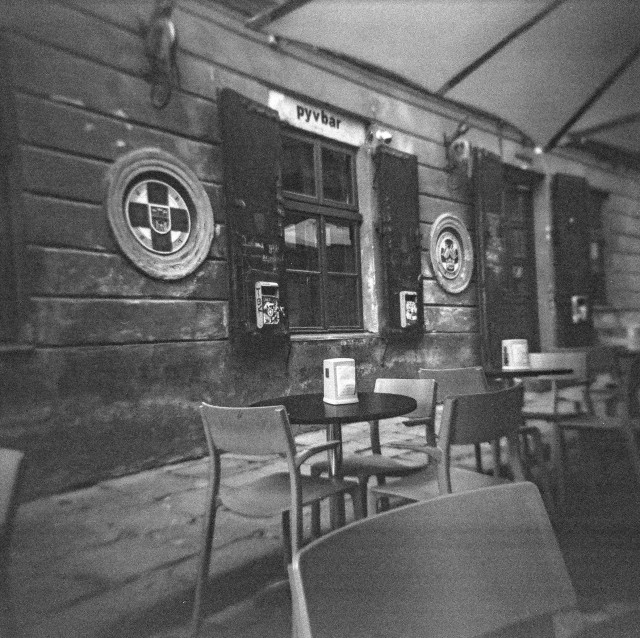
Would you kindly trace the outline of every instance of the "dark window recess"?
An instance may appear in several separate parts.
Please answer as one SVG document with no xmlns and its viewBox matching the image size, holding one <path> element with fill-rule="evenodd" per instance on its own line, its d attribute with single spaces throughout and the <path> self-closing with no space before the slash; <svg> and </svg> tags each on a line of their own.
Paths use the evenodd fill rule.
<svg viewBox="0 0 640 638">
<path fill-rule="evenodd" d="M 377 194 L 379 212 L 377 229 L 381 240 L 383 295 L 381 330 L 385 336 L 398 336 L 419 335 L 423 333 L 424 323 L 421 245 L 419 213 L 417 157 L 384 146 L 377 148 L 375 159 L 375 186 Z"/>
<path fill-rule="evenodd" d="M 281 144 L 280 125 L 276 113 L 228 89 L 220 92 L 220 108 L 223 139 L 225 196 L 230 278 L 230 336 L 235 345 L 253 349 L 281 343 L 288 339 L 287 302 L 284 262 L 284 244 L 283 211 L 279 184 L 280 176 Z M 297 174 L 290 174 L 289 179 L 298 184 L 305 184 L 305 171 L 302 167 Z M 256 305 L 268 310 L 260 321 Z"/>
<path fill-rule="evenodd" d="M 292 330 L 311 332 L 362 329 L 361 286 L 359 252 L 359 218 L 355 185 L 355 150 L 319 139 L 288 131 L 283 137 L 283 149 L 281 171 L 285 202 L 285 222 L 284 235 L 289 323 Z"/>
<path fill-rule="evenodd" d="M 591 271 L 592 261 L 590 256 L 592 231 L 590 220 L 590 213 L 592 193 L 585 178 L 570 175 L 558 174 L 553 177 L 552 190 L 552 239 L 557 327 L 557 346 L 572 347 L 591 345 L 595 336 L 592 319 L 593 297 Z"/>
<path fill-rule="evenodd" d="M 588 212 L 589 220 L 589 287 L 593 305 L 607 305 L 605 277 L 605 242 L 602 221 L 602 209 L 609 193 L 591 188 L 590 192 Z"/>
<path fill-rule="evenodd" d="M 533 215 L 533 190 L 541 178 L 539 174 L 503 164 L 498 156 L 479 149 L 475 151 L 474 172 L 476 231 L 478 250 L 478 277 L 479 283 L 482 350 L 484 363 L 493 368 L 501 368 L 501 343 L 502 339 L 527 338 L 530 351 L 539 351 L 539 334 Z"/>
</svg>

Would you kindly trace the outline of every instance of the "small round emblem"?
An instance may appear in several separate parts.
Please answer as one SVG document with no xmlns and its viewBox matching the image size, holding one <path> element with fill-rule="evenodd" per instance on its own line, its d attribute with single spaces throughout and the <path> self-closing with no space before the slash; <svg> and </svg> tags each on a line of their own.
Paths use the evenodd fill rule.
<svg viewBox="0 0 640 638">
<path fill-rule="evenodd" d="M 473 270 L 473 249 L 470 235 L 462 221 L 453 214 L 445 213 L 437 218 L 434 222 L 431 230 L 430 243 L 430 258 L 435 277 L 442 288 L 451 293 L 459 293 L 466 289 L 470 281 Z"/>
<path fill-rule="evenodd" d="M 134 236 L 146 249 L 159 254 L 172 254 L 184 246 L 188 239 L 191 227 L 191 214 L 189 206 L 179 192 L 168 183 L 153 179 L 143 179 L 132 184 L 125 200 L 125 206 L 127 222 Z"/>
</svg>

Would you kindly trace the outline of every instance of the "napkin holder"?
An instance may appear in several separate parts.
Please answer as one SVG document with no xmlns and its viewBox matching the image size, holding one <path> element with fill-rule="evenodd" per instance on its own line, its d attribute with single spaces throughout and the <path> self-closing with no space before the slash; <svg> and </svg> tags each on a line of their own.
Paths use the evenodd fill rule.
<svg viewBox="0 0 640 638">
<path fill-rule="evenodd" d="M 529 369 L 530 365 L 528 347 L 528 341 L 525 339 L 509 339 L 502 341 L 502 366 L 503 370 L 512 370 Z"/>
<path fill-rule="evenodd" d="M 350 358 L 336 358 L 324 360 L 323 368 L 324 384 L 324 402 L 333 405 L 349 404 L 358 402 L 358 396 L 356 390 L 356 381 L 355 360 Z"/>
</svg>

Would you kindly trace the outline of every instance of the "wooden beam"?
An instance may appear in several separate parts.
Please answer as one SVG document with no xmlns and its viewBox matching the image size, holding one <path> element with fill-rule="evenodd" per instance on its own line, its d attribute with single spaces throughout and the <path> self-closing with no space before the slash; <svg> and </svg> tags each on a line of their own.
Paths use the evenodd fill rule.
<svg viewBox="0 0 640 638">
<path fill-rule="evenodd" d="M 477 69 L 509 44 L 519 36 L 530 29 L 539 22 L 551 12 L 565 2 L 565 0 L 555 0 L 534 16 L 516 28 L 475 60 L 460 71 L 438 89 L 435 94 L 441 96 L 443 96 Z"/>
<path fill-rule="evenodd" d="M 620 117 L 612 119 L 595 126 L 583 129 L 575 130 L 571 132 L 571 136 L 575 138 L 586 137 L 624 125 L 634 123 L 640 120 L 640 110 Z"/>
<path fill-rule="evenodd" d="M 265 25 L 292 12 L 312 0 L 285 0 L 282 4 L 268 9 L 247 20 L 245 26 L 254 30 L 258 30 Z"/>
<path fill-rule="evenodd" d="M 637 59 L 640 54 L 640 45 L 632 50 L 617 67 L 595 90 L 591 95 L 557 132 L 545 146 L 545 152 L 552 150 L 569 130 L 582 116 L 630 66 Z"/>
</svg>

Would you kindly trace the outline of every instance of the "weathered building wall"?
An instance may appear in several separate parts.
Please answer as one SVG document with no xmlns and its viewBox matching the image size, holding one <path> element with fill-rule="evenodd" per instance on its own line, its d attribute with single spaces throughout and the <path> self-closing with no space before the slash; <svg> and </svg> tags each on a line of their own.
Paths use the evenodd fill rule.
<svg viewBox="0 0 640 638">
<path fill-rule="evenodd" d="M 470 192 L 446 171 L 443 135 L 451 132 L 465 113 L 445 107 L 391 81 L 312 52 L 290 46 L 270 47 L 265 37 L 245 30 L 241 21 L 210 3 L 182 0 L 174 13 L 179 45 L 177 57 L 180 85 L 164 110 L 151 106 L 141 26 L 151 14 L 152 1 L 130 3 L 71 0 L 63 2 L 24 3 L 3 1 L 0 20 L 4 59 L 9 65 L 17 116 L 16 129 L 20 180 L 14 215 L 21 220 L 29 349 L 5 348 L 0 354 L 2 393 L 0 444 L 24 449 L 28 452 L 27 495 L 32 496 L 204 453 L 204 442 L 197 407 L 201 400 L 234 406 L 286 392 L 320 390 L 322 359 L 337 356 L 355 357 L 362 389 L 371 389 L 375 376 L 411 376 L 420 367 L 479 364 L 478 309 L 476 281 L 460 295 L 449 295 L 435 282 L 427 254 L 431 224 L 441 212 L 455 212 L 473 227 Z M 417 155 L 424 278 L 425 334 L 420 344 L 387 343 L 375 333 L 307 338 L 295 335 L 290 352 L 265 359 L 243 359 L 233 352 L 228 341 L 228 282 L 217 91 L 226 86 L 266 105 L 270 88 L 333 107 L 393 131 L 393 147 Z M 103 204 L 107 169 L 122 154 L 141 147 L 158 147 L 178 157 L 196 173 L 209 195 L 217 228 L 209 257 L 195 273 L 175 282 L 162 282 L 142 274 L 123 255 L 112 236 Z M 618 213 L 611 215 L 614 242 L 632 245 L 616 252 L 612 273 L 630 253 L 640 253 L 639 231 L 624 232 L 621 226 L 637 221 L 639 190 L 636 178 L 606 177 L 615 187 Z M 519 144 L 499 138 L 492 123 L 472 118 L 470 140 L 511 160 Z M 365 226 L 372 227 L 376 213 L 373 187 L 359 197 Z M 580 164 L 559 160 L 556 170 L 582 170 Z M 375 306 L 376 285 L 372 285 L 364 305 Z M 375 326 L 375 317 L 364 312 L 368 326 Z"/>
</svg>

